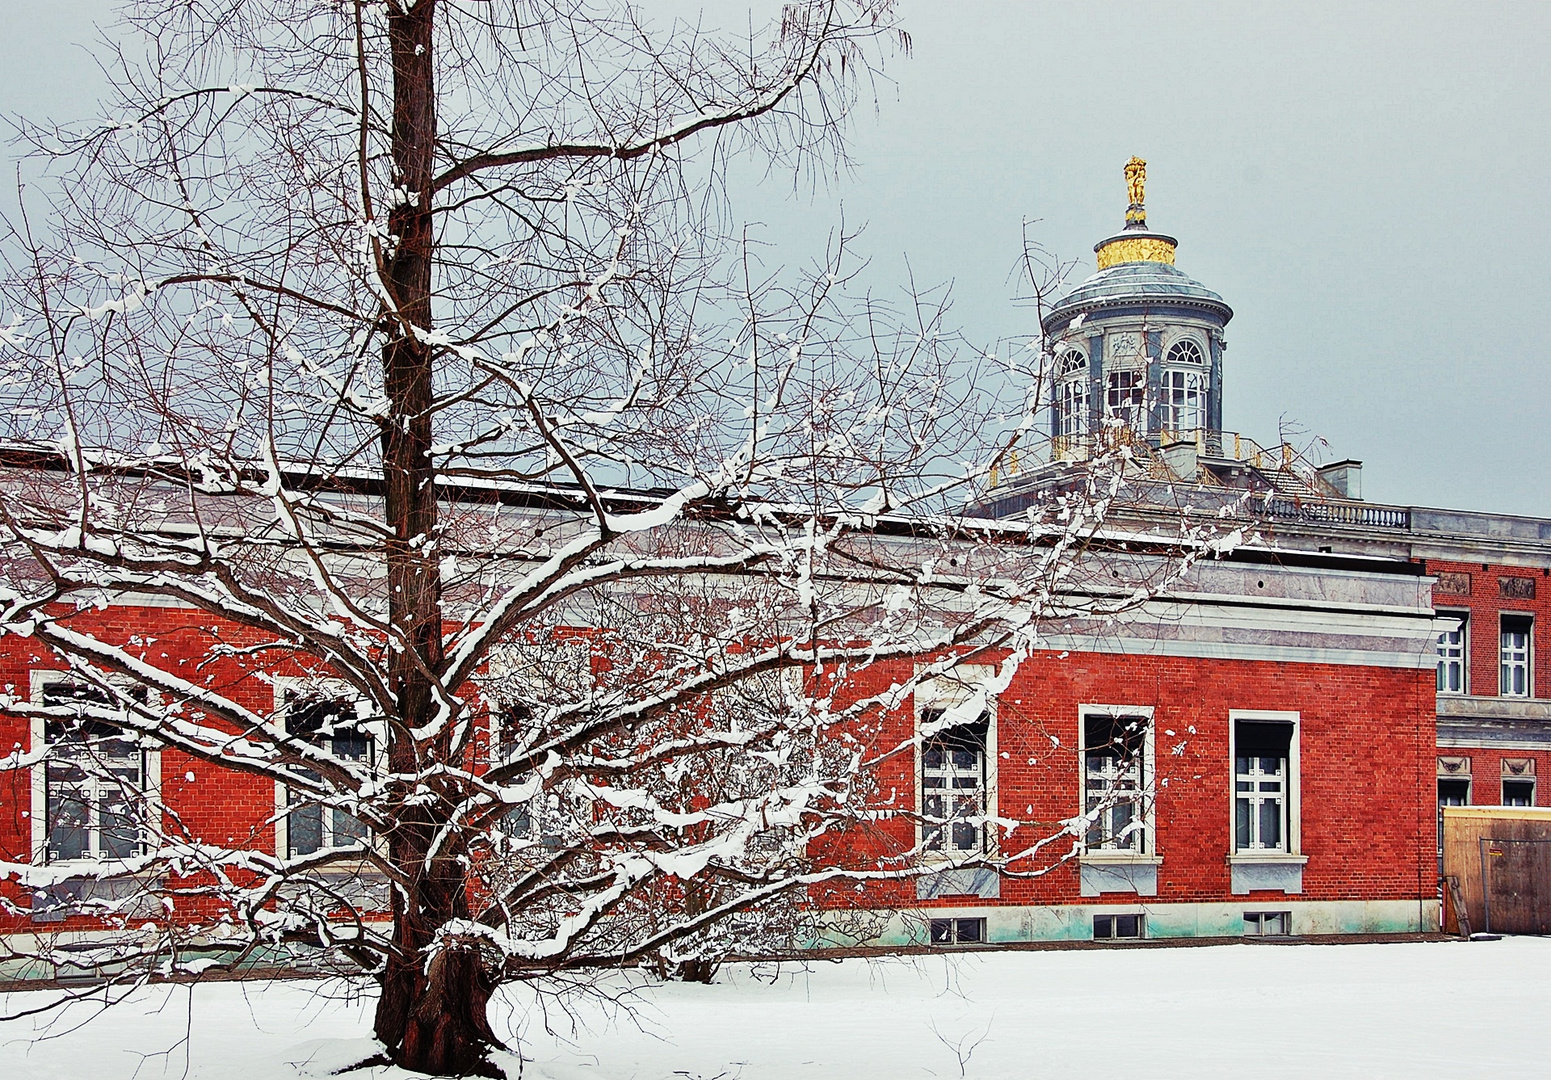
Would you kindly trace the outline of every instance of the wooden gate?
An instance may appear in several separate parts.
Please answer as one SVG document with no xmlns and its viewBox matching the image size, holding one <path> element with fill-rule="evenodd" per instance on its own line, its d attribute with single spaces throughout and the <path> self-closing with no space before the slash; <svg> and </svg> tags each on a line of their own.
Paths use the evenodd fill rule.
<svg viewBox="0 0 1551 1080">
<path fill-rule="evenodd" d="M 1444 876 L 1458 879 L 1457 901 L 1449 905 L 1452 916 L 1448 929 L 1468 928 L 1492 933 L 1551 934 L 1551 808 L 1489 807 L 1444 807 Z M 1455 905 L 1463 907 L 1466 918 L 1460 921 Z"/>
</svg>

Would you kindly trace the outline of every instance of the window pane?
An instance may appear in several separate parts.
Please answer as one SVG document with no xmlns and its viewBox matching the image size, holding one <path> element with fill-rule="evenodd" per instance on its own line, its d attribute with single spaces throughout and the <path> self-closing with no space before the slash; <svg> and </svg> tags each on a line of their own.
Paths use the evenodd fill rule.
<svg viewBox="0 0 1551 1080">
<path fill-rule="evenodd" d="M 84 858 L 87 853 L 87 830 L 88 808 L 78 784 L 63 784 L 54 779 L 55 768 L 50 765 L 47 798 L 47 817 L 49 828 L 49 858 L 63 860 Z"/>
<path fill-rule="evenodd" d="M 364 842 L 367 836 L 367 831 L 363 822 L 342 810 L 332 809 L 333 846 L 347 846 L 351 844 Z"/>
<path fill-rule="evenodd" d="M 932 944 L 944 944 L 951 943 L 953 938 L 953 925 L 952 920 L 942 919 L 932 919 L 930 923 L 930 935 Z"/>
<path fill-rule="evenodd" d="M 101 852 L 103 857 L 113 859 L 127 859 L 138 851 L 139 833 L 130 804 L 123 789 L 113 786 L 103 788 L 104 794 L 98 803 Z"/>
<path fill-rule="evenodd" d="M 957 940 L 961 943 L 977 943 L 983 940 L 983 921 L 979 919 L 959 919 L 957 923 Z"/>
<path fill-rule="evenodd" d="M 1281 805 L 1279 800 L 1265 799 L 1260 806 L 1260 843 L 1263 848 L 1279 848 L 1281 844 L 1281 824 L 1280 817 Z"/>
<path fill-rule="evenodd" d="M 1247 850 L 1251 847 L 1250 814 L 1250 800 L 1241 798 L 1236 801 L 1236 847 L 1240 850 Z"/>
<path fill-rule="evenodd" d="M 1128 850 L 1134 846 L 1136 833 L 1127 831 L 1133 820 L 1134 812 L 1134 804 L 1128 803 L 1120 803 L 1112 809 L 1112 834 L 1116 840 L 1114 846 Z"/>
<path fill-rule="evenodd" d="M 289 849 L 291 855 L 301 855 L 314 853 L 323 847 L 322 836 L 322 807 L 314 803 L 297 806 L 292 809 L 287 820 Z"/>
</svg>

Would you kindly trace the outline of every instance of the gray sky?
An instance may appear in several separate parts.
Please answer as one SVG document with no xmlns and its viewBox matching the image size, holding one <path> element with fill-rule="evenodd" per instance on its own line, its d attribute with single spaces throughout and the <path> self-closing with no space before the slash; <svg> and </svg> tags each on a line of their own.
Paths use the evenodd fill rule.
<svg viewBox="0 0 1551 1080">
<path fill-rule="evenodd" d="M 1369 499 L 1551 516 L 1551 352 L 1540 332 L 1549 328 L 1551 179 L 1551 6 L 1540 3 L 1057 3 L 904 1 L 914 55 L 892 62 L 877 114 L 860 117 L 852 146 L 856 169 L 815 200 L 767 183 L 736 208 L 764 222 L 784 258 L 802 262 L 843 210 L 847 223 L 868 223 L 861 247 L 874 256 L 874 280 L 902 279 L 906 253 L 918 282 L 954 281 L 956 318 L 977 341 L 1030 332 L 1032 319 L 1009 303 L 1023 218 L 1040 218 L 1039 239 L 1092 271 L 1092 244 L 1123 224 L 1123 162 L 1134 153 L 1149 160 L 1148 224 L 1180 238 L 1179 267 L 1222 294 L 1235 309 L 1225 367 L 1225 427 L 1274 443 L 1281 418 L 1328 442 L 1330 456 L 1362 458 Z M 108 0 L 59 0 L 22 6 L 11 0 L 0 112 L 71 117 L 89 114 L 102 83 L 80 48 L 112 7 Z"/>
</svg>

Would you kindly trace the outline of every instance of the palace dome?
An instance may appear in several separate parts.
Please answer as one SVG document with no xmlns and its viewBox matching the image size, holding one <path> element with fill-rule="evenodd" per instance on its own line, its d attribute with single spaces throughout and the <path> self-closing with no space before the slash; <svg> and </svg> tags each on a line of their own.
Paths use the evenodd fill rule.
<svg viewBox="0 0 1551 1080">
<path fill-rule="evenodd" d="M 1043 321 L 1046 333 L 1055 333 L 1066 328 L 1076 316 L 1101 311 L 1169 306 L 1209 311 L 1225 324 L 1232 316 L 1232 310 L 1221 296 L 1167 262 L 1140 257 L 1135 261 L 1120 262 L 1092 275 L 1055 304 Z M 1133 234 L 1117 238 L 1122 241 L 1134 238 Z"/>
</svg>

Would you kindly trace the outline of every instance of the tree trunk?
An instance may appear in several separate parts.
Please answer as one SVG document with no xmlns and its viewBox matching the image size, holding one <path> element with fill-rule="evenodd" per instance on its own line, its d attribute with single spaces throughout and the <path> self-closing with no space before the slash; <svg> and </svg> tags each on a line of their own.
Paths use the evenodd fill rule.
<svg viewBox="0 0 1551 1080">
<path fill-rule="evenodd" d="M 383 284 L 394 308 L 384 313 L 391 330 L 382 354 L 388 413 L 381 428 L 385 519 L 393 532 L 386 557 L 390 628 L 398 640 L 388 643 L 389 671 L 394 700 L 389 716 L 388 765 L 395 776 L 413 776 L 431 762 L 447 760 L 447 736 L 419 739 L 412 733 L 429 725 L 437 714 L 433 682 L 444 661 L 435 476 L 432 454 L 433 352 L 424 332 L 431 330 L 435 233 L 431 210 L 436 132 L 433 25 L 436 0 L 386 7 L 393 79 L 392 183 L 410 196 L 394 200 L 387 222 L 392 244 L 382 268 Z M 412 784 L 396 793 L 395 826 L 387 838 L 389 858 L 409 885 L 393 892 L 394 951 L 384 972 L 374 1031 L 400 1067 L 425 1073 L 499 1075 L 485 1059 L 489 1048 L 500 1045 L 488 1025 L 486 1008 L 492 987 L 474 941 L 453 938 L 431 952 L 440 926 L 469 914 L 463 847 L 455 843 L 427 860 L 454 792 L 446 799 L 416 797 Z"/>
</svg>

